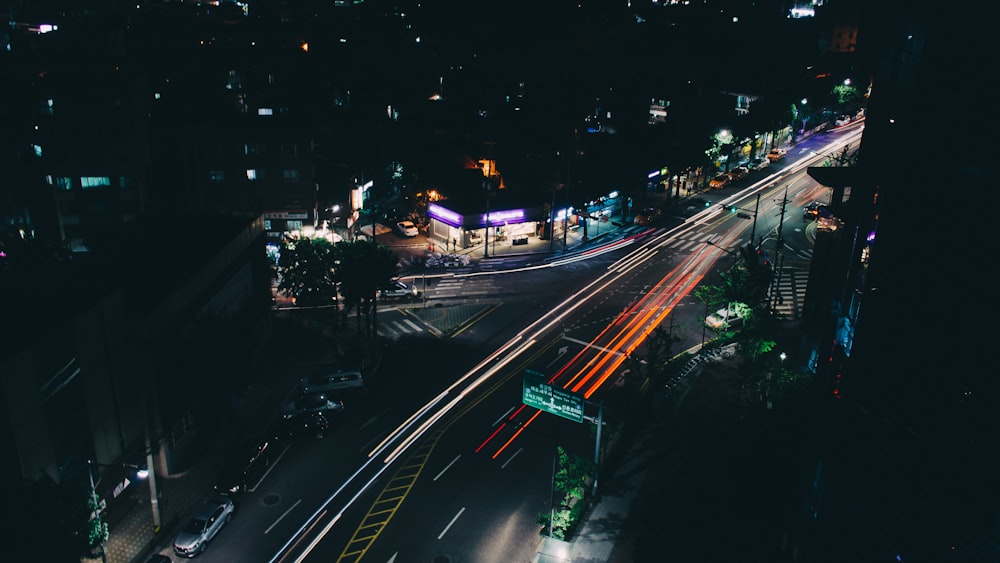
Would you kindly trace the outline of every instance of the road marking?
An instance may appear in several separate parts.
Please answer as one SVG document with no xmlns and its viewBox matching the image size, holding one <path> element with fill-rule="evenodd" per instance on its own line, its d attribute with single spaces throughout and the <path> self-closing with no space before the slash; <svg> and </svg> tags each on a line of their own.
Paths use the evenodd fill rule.
<svg viewBox="0 0 1000 563">
<path fill-rule="evenodd" d="M 449 523 L 439 535 L 437 539 L 441 540 L 450 528 L 461 515 L 464 511 L 466 507 L 462 507 Z"/>
<path fill-rule="evenodd" d="M 377 414 L 359 427 L 359 430 L 362 430 L 371 424 L 375 422 L 383 415 L 391 409 L 387 408 Z"/>
<path fill-rule="evenodd" d="M 491 425 L 491 426 L 495 426 L 499 423 L 513 411 L 516 407 L 516 405 L 512 406 Z"/>
<path fill-rule="evenodd" d="M 267 470 L 253 486 L 252 488 L 247 487 L 247 492 L 254 492 L 274 468 L 278 463 L 290 447 L 290 445 L 285 447 L 279 455 Z"/>
<path fill-rule="evenodd" d="M 459 454 L 436 476 L 434 477 L 433 481 L 437 481 L 454 463 L 458 461 L 458 460 L 461 456 Z"/>
<path fill-rule="evenodd" d="M 299 499 L 290 507 L 279 517 L 265 530 L 264 534 L 268 533 L 292 510 L 300 503 L 302 499 Z"/>
<path fill-rule="evenodd" d="M 403 322 L 407 324 L 417 331 L 421 331 L 422 327 L 421 326 L 414 323 L 408 319 L 403 319 Z"/>
<path fill-rule="evenodd" d="M 599 346 L 595 346 L 590 343 L 580 340 L 565 336 L 561 337 L 566 340 L 580 344 L 586 347 L 592 347 L 602 351 L 606 353 L 612 354 L 620 356 L 625 355 L 623 352 Z"/>
<path fill-rule="evenodd" d="M 502 463 L 501 469 L 505 469 L 506 467 L 517 455 L 523 451 L 523 448 L 519 448 L 503 465 Z"/>
</svg>

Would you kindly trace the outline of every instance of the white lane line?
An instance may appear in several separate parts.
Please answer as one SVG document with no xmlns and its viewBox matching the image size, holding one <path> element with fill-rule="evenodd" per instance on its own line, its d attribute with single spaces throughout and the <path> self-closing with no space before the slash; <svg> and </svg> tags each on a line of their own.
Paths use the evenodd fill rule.
<svg viewBox="0 0 1000 563">
<path fill-rule="evenodd" d="M 366 422 L 359 427 L 360 430 L 362 430 L 371 424 L 375 423 L 380 417 L 391 409 L 387 408 L 376 414 Z"/>
<path fill-rule="evenodd" d="M 433 481 L 437 481 L 454 463 L 458 461 L 458 460 L 461 456 L 459 454 L 436 476 L 433 479 Z"/>
<path fill-rule="evenodd" d="M 409 333 L 410 331 L 403 325 L 400 322 L 396 321 L 392 321 L 392 326 L 398 331 L 402 333 Z"/>
<path fill-rule="evenodd" d="M 511 406 L 505 413 L 494 422 L 491 426 L 495 426 L 498 424 L 506 417 L 516 408 L 515 406 Z"/>
<path fill-rule="evenodd" d="M 272 470 L 276 467 L 278 463 L 285 454 L 290 447 L 290 445 L 285 447 L 279 455 L 267 470 L 253 486 L 246 488 L 247 492 L 254 492 L 266 478 Z"/>
<path fill-rule="evenodd" d="M 508 464 L 522 451 L 523 451 L 523 448 L 519 448 L 503 465 L 502 463 L 501 469 L 505 469 Z"/>
<path fill-rule="evenodd" d="M 462 507 L 460 511 L 458 512 L 444 529 L 439 535 L 437 539 L 441 540 L 450 528 L 461 515 L 464 511 L 466 507 Z"/>
<path fill-rule="evenodd" d="M 421 331 L 422 327 L 413 322 L 408 319 L 403 319 L 403 322 L 407 324 L 415 330 L 417 331 Z"/>
<path fill-rule="evenodd" d="M 300 503 L 302 499 L 299 499 L 290 507 L 279 517 L 265 530 L 264 534 L 268 533 L 292 510 Z"/>
</svg>

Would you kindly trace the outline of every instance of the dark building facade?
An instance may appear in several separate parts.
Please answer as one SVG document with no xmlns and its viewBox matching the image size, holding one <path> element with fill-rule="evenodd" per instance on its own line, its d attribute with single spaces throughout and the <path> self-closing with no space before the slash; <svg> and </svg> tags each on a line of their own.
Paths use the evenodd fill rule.
<svg viewBox="0 0 1000 563">
<path fill-rule="evenodd" d="M 1000 467 L 1000 387 L 990 349 L 994 329 L 986 319 L 997 304 L 992 288 L 989 220 L 980 211 L 993 209 L 999 201 L 978 148 L 985 147 L 997 122 L 989 95 L 989 72 L 980 64 L 984 46 L 978 39 L 990 33 L 979 15 L 990 7 L 981 2 L 957 12 L 938 6 L 893 3 L 865 9 L 857 45 L 863 68 L 873 79 L 857 170 L 817 172 L 816 179 L 835 188 L 832 209 L 845 220 L 846 229 L 817 241 L 807 307 L 808 343 L 819 384 L 802 481 L 805 493 L 801 514 L 801 561 L 995 561 L 1000 559 L 1000 489 L 995 478 Z"/>
</svg>

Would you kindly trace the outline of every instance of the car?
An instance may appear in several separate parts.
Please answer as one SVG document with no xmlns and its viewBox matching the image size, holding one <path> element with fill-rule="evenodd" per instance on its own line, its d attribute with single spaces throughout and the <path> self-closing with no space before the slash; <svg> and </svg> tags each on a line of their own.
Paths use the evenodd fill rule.
<svg viewBox="0 0 1000 563">
<path fill-rule="evenodd" d="M 310 307 L 331 306 L 336 305 L 336 301 L 335 297 L 329 295 L 321 290 L 315 289 L 303 289 L 295 294 L 292 298 L 293 305 L 301 307 Z"/>
<path fill-rule="evenodd" d="M 322 439 L 330 427 L 330 419 L 324 412 L 305 412 L 293 416 L 289 418 L 284 418 L 279 421 L 276 428 L 276 432 L 286 439 L 291 440 L 304 435 L 313 435 L 318 439 Z"/>
<path fill-rule="evenodd" d="M 335 363 L 318 364 L 314 372 L 300 380 L 300 388 L 303 393 L 328 392 L 363 388 L 364 380 L 361 371 L 357 369 L 350 369 Z"/>
<path fill-rule="evenodd" d="M 736 181 L 741 179 L 747 175 L 749 171 L 746 167 L 742 166 L 737 166 L 732 169 L 727 173 L 731 181 Z"/>
<path fill-rule="evenodd" d="M 707 327 L 713 330 L 722 330 L 739 328 L 745 319 L 741 312 L 741 307 L 730 305 L 729 307 L 720 309 L 706 318 L 705 323 Z"/>
<path fill-rule="evenodd" d="M 753 160 L 748 163 L 748 167 L 752 170 L 761 170 L 767 168 L 770 164 L 770 160 L 766 158 L 758 158 Z"/>
<path fill-rule="evenodd" d="M 412 285 L 400 280 L 393 280 L 378 290 L 376 295 L 380 299 L 385 299 L 414 298 L 419 296 L 419 291 Z"/>
<path fill-rule="evenodd" d="M 658 208 L 649 207 L 651 208 L 646 208 L 637 213 L 634 219 L 634 223 L 638 225 L 647 225 L 659 219 L 662 215 L 662 211 Z"/>
<path fill-rule="evenodd" d="M 186 522 L 174 540 L 173 549 L 176 554 L 186 557 L 193 557 L 204 551 L 211 540 L 215 538 L 225 524 L 229 522 L 235 509 L 235 505 L 231 499 L 225 497 L 217 496 L 203 502 L 192 514 Z"/>
<path fill-rule="evenodd" d="M 414 237 L 418 235 L 418 230 L 415 224 L 411 221 L 407 220 L 403 220 L 396 223 L 397 230 L 404 236 L 409 237 Z"/>
<path fill-rule="evenodd" d="M 726 174 L 720 174 L 712 179 L 709 183 L 709 186 L 714 189 L 720 189 L 725 187 L 730 181 L 730 177 Z"/>
<path fill-rule="evenodd" d="M 285 445 L 278 435 L 268 434 L 266 438 L 248 441 L 229 452 L 226 456 L 227 463 L 219 475 L 214 486 L 216 493 L 225 496 L 235 496 L 254 488 L 280 456 L 284 449 Z"/>
<path fill-rule="evenodd" d="M 822 211 L 826 209 L 826 204 L 819 201 L 814 201 L 803 207 L 803 219 L 809 220 L 819 217 Z"/>
<path fill-rule="evenodd" d="M 775 162 L 784 159 L 787 153 L 784 149 L 778 148 L 774 148 L 769 151 L 766 156 L 770 162 Z"/>
<path fill-rule="evenodd" d="M 344 404 L 341 400 L 330 398 L 326 393 L 316 392 L 300 393 L 297 398 L 284 404 L 281 409 L 281 417 L 287 419 L 306 412 L 322 412 L 331 411 L 335 412 L 344 410 Z"/>
</svg>

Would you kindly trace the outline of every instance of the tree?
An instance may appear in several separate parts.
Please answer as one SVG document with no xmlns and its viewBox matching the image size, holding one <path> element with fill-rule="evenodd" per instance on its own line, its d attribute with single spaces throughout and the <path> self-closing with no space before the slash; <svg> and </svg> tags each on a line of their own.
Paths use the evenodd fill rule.
<svg viewBox="0 0 1000 563">
<path fill-rule="evenodd" d="M 365 335 L 375 335 L 377 291 L 391 280 L 398 273 L 398 257 L 388 248 L 371 242 L 357 241 L 355 242 L 342 242 L 335 246 L 335 253 L 342 293 L 347 307 L 356 307 L 358 311 L 358 333 Z M 365 315 L 366 323 L 361 325 L 361 315 Z"/>
<path fill-rule="evenodd" d="M 310 296 L 325 300 L 336 296 L 336 275 L 337 271 L 336 256 L 331 243 L 325 239 L 299 238 L 291 238 L 283 241 L 278 262 L 278 271 L 280 278 L 278 290 L 286 296 L 301 297 Z"/>
</svg>

